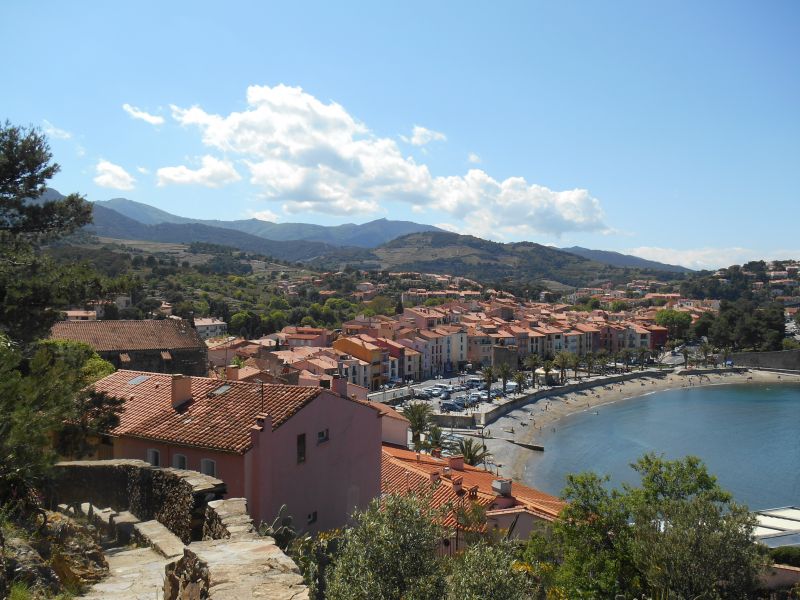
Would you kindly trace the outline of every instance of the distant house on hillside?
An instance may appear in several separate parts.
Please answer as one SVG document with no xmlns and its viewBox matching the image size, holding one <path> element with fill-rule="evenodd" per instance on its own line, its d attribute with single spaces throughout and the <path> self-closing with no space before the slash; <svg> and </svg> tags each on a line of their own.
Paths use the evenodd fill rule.
<svg viewBox="0 0 800 600">
<path fill-rule="evenodd" d="M 195 328 L 202 339 L 208 339 L 227 335 L 227 323 L 215 317 L 210 317 L 208 318 L 195 318 L 194 321 Z"/>
<path fill-rule="evenodd" d="M 369 403 L 346 398 L 326 389 L 129 371 L 121 370 L 98 381 L 94 389 L 125 400 L 120 423 L 110 434 L 113 445 L 113 457 L 143 459 L 154 465 L 196 470 L 226 481 L 229 497 L 246 497 L 249 511 L 256 521 L 273 519 L 284 503 L 300 529 L 312 532 L 343 526 L 354 509 L 363 507 L 380 493 L 380 464 L 383 412 Z"/>
<path fill-rule="evenodd" d="M 159 320 L 61 321 L 52 326 L 50 338 L 55 339 L 72 340 L 86 343 L 95 349 L 101 357 L 110 362 L 117 368 L 166 373 L 178 373 L 188 375 L 205 375 L 207 371 L 207 351 L 205 343 L 187 321 L 176 319 Z"/>
</svg>

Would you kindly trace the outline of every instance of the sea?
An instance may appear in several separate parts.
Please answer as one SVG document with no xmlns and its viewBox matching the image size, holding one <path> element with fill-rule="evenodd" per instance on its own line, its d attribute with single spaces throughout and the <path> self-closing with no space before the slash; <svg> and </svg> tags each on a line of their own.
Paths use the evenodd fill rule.
<svg viewBox="0 0 800 600">
<path fill-rule="evenodd" d="M 652 451 L 671 459 L 692 455 L 700 457 L 722 486 L 733 494 L 736 501 L 756 510 L 794 505 L 800 507 L 800 384 L 770 384 L 724 385 L 683 388 L 658 392 L 597 407 L 562 418 L 536 441 L 546 447 L 544 452 L 534 452 L 526 467 L 523 479 L 526 484 L 554 495 L 561 495 L 567 474 L 589 471 L 610 476 L 609 486 L 618 486 L 622 483 L 639 484 L 638 476 L 629 465 L 644 453 Z"/>
</svg>

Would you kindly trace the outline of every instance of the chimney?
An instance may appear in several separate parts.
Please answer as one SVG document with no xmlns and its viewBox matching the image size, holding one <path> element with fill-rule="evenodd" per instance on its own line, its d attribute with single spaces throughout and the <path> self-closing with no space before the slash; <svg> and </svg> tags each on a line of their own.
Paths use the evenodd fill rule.
<svg viewBox="0 0 800 600">
<path fill-rule="evenodd" d="M 460 493 L 462 490 L 463 477 L 459 476 L 457 477 L 453 477 L 451 481 L 452 481 L 452 485 L 453 491 L 456 493 Z"/>
<path fill-rule="evenodd" d="M 192 399 L 191 390 L 191 377 L 179 374 L 173 374 L 171 381 L 171 403 L 173 408 L 177 410 L 179 408 L 184 404 Z"/>
<path fill-rule="evenodd" d="M 459 471 L 464 471 L 464 460 L 462 455 L 457 455 L 453 456 L 448 456 L 448 465 L 452 470 Z"/>
<path fill-rule="evenodd" d="M 497 495 L 501 496 L 510 497 L 512 490 L 512 481 L 509 479 L 497 479 L 492 482 L 492 489 Z"/>
<path fill-rule="evenodd" d="M 331 390 L 337 394 L 343 397 L 347 398 L 348 386 L 348 380 L 334 373 L 331 385 Z"/>
<path fill-rule="evenodd" d="M 237 381 L 239 378 L 239 374 L 240 368 L 234 364 L 227 366 L 225 371 L 226 375 L 226 379 L 230 381 Z"/>
</svg>

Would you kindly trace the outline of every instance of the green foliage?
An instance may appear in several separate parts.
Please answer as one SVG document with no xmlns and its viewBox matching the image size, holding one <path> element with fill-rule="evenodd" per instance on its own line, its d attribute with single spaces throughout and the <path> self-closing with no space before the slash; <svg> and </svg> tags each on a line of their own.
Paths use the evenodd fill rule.
<svg viewBox="0 0 800 600">
<path fill-rule="evenodd" d="M 774 303 L 760 304 L 756 302 L 744 300 L 733 302 L 721 301 L 718 316 L 709 322 L 708 335 L 710 342 L 718 347 L 731 347 L 735 350 L 742 349 L 767 350 L 781 350 L 785 332 L 785 324 L 782 305 Z"/>
<path fill-rule="evenodd" d="M 486 446 L 473 438 L 460 437 L 456 446 L 453 449 L 454 454 L 458 454 L 462 455 L 466 464 L 474 466 L 486 461 L 491 455 Z"/>
<path fill-rule="evenodd" d="M 412 433 L 412 439 L 416 448 L 419 448 L 421 435 L 429 426 L 433 412 L 432 408 L 429 404 L 422 402 L 412 402 L 404 407 L 403 414 L 409 421 L 409 426 Z"/>
<path fill-rule="evenodd" d="M 795 546 L 793 547 L 783 547 L 770 549 L 769 554 L 774 563 L 779 564 L 792 565 L 790 566 L 800 567 L 800 547 Z"/>
<path fill-rule="evenodd" d="M 591 473 L 569 476 L 564 496 L 568 503 L 553 528 L 553 543 L 547 549 L 558 561 L 550 586 L 567 597 L 630 597 L 721 598 L 749 598 L 759 586 L 759 576 L 766 564 L 765 556 L 753 541 L 754 518 L 745 507 L 735 504 L 728 493 L 720 488 L 699 459 L 691 457 L 676 461 L 668 461 L 649 453 L 632 466 L 642 476 L 639 487 L 624 486 L 622 490 L 609 490 L 602 479 Z"/>
<path fill-rule="evenodd" d="M 40 246 L 68 235 L 91 221 L 91 206 L 76 194 L 56 199 L 46 195 L 46 182 L 59 171 L 59 166 L 51 162 L 52 156 L 47 142 L 38 130 L 12 126 L 7 122 L 0 129 L 0 328 L 13 340 L 28 343 L 42 336 L 59 317 L 59 309 L 92 296 L 97 297 L 104 291 L 103 278 L 84 265 L 59 266 L 40 252 Z"/>
<path fill-rule="evenodd" d="M 380 500 L 373 500 L 367 510 L 354 514 L 355 526 L 345 532 L 342 551 L 334 564 L 327 591 L 327 599 L 333 600 L 439 600 L 445 595 L 445 576 L 441 558 L 437 557 L 437 548 L 442 537 L 442 530 L 437 523 L 440 516 L 436 511 L 431 510 L 426 499 L 409 496 L 389 495 Z"/>
<path fill-rule="evenodd" d="M 664 309 L 656 312 L 655 319 L 656 323 L 661 326 L 667 328 L 669 338 L 674 340 L 677 339 L 685 339 L 690 327 L 692 323 L 691 315 L 687 312 L 677 311 L 673 309 Z"/>
<path fill-rule="evenodd" d="M 782 341 L 782 350 L 796 350 L 800 349 L 800 342 L 793 338 L 784 338 Z"/>
<path fill-rule="evenodd" d="M 522 600 L 530 598 L 531 581 L 523 570 L 515 568 L 515 550 L 508 542 L 494 545 L 481 541 L 468 547 L 466 551 L 452 561 L 450 575 L 448 581 L 448 591 L 447 598 L 451 600 L 482 600 L 486 599 L 509 600 Z"/>
</svg>

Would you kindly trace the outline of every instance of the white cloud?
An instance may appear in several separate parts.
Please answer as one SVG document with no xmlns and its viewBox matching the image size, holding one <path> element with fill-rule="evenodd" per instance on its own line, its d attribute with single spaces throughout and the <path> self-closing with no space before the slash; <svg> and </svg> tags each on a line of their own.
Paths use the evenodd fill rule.
<svg viewBox="0 0 800 600">
<path fill-rule="evenodd" d="M 51 123 L 47 120 L 43 120 L 44 131 L 46 135 L 52 138 L 64 140 L 71 139 L 73 134 L 65 130 L 58 128 Z"/>
<path fill-rule="evenodd" d="M 689 249 L 675 249 L 659 247 L 639 247 L 628 249 L 627 253 L 647 259 L 672 264 L 676 264 L 694 269 L 716 269 L 738 264 L 740 265 L 753 260 L 779 260 L 800 257 L 800 250 L 782 249 L 766 251 L 739 247 L 718 248 L 712 247 Z"/>
<path fill-rule="evenodd" d="M 201 160 L 201 167 L 197 169 L 191 169 L 183 165 L 158 168 L 157 173 L 157 186 L 163 186 L 171 184 L 195 184 L 213 188 L 218 188 L 229 183 L 238 182 L 241 178 L 231 162 L 225 160 L 221 160 L 209 155 L 204 155 Z"/>
<path fill-rule="evenodd" d="M 77 145 L 75 150 L 78 157 L 82 157 L 86 155 L 86 150 L 83 146 L 79 145 Z"/>
<path fill-rule="evenodd" d="M 444 222 L 446 223 L 436 223 L 435 226 L 441 229 L 455 233 L 462 233 L 459 227 L 453 224 Z"/>
<path fill-rule="evenodd" d="M 147 167 L 137 166 L 136 168 L 138 172 L 145 175 L 150 173 L 149 169 L 145 168 Z"/>
<path fill-rule="evenodd" d="M 96 175 L 93 180 L 98 186 L 121 190 L 130 190 L 134 188 L 135 180 L 123 167 L 112 163 L 106 160 L 100 159 L 95 167 Z"/>
<path fill-rule="evenodd" d="M 481 157 L 475 153 L 473 153 L 475 152 L 469 153 L 467 161 L 472 164 L 478 164 L 482 162 Z"/>
<path fill-rule="evenodd" d="M 402 135 L 399 137 L 405 142 L 417 146 L 423 146 L 431 142 L 438 141 L 446 141 L 446 135 L 440 132 L 434 131 L 421 126 L 415 125 L 412 130 L 412 135 L 410 138 Z"/>
<path fill-rule="evenodd" d="M 279 220 L 279 216 L 271 210 L 262 210 L 260 211 L 248 211 L 249 216 L 256 219 L 269 222 L 276 222 Z"/>
<path fill-rule="evenodd" d="M 129 114 L 132 118 L 144 121 L 152 125 L 162 125 L 165 121 L 164 117 L 151 114 L 127 103 L 126 103 L 121 106 L 125 112 Z"/>
<path fill-rule="evenodd" d="M 600 203 L 585 190 L 554 191 L 528 182 L 519 176 L 497 181 L 481 169 L 473 169 L 462 175 L 434 177 L 427 166 L 402 153 L 396 140 L 377 136 L 336 102 L 325 103 L 297 87 L 277 86 L 250 86 L 247 90 L 247 108 L 225 115 L 208 113 L 199 106 L 187 108 L 171 106 L 172 116 L 180 125 L 198 127 L 206 146 L 241 158 L 248 169 L 250 182 L 259 188 L 267 200 L 282 203 L 284 212 L 293 213 L 310 211 L 337 215 L 377 213 L 386 202 L 405 202 L 415 211 L 430 210 L 443 212 L 465 223 L 465 230 L 495 238 L 542 233 L 556 236 L 569 231 L 607 231 Z M 409 143 L 423 143 L 445 139 L 443 134 L 416 126 Z"/>
</svg>

